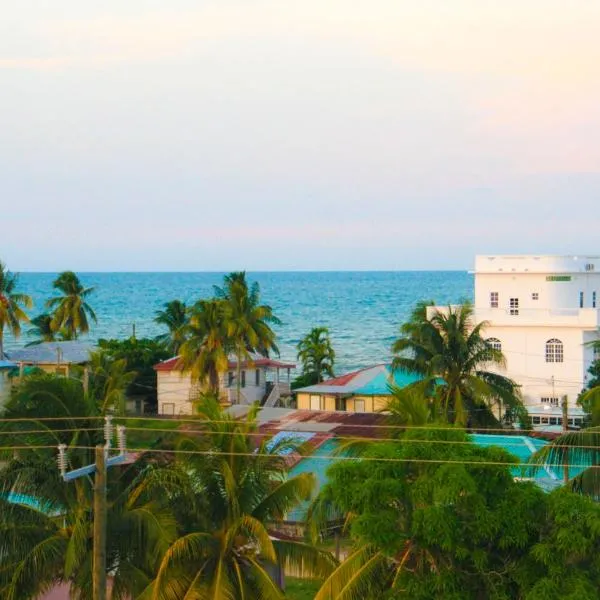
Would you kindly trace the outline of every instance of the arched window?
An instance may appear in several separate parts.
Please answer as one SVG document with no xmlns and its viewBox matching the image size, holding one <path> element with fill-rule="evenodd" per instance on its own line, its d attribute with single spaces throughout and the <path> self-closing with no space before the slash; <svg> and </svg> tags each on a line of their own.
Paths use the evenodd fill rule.
<svg viewBox="0 0 600 600">
<path fill-rule="evenodd" d="M 545 349 L 545 359 L 547 363 L 562 363 L 564 360 L 564 355 L 563 344 L 560 340 L 556 339 L 551 339 L 546 342 Z"/>
<path fill-rule="evenodd" d="M 488 338 L 486 341 L 489 346 L 494 350 L 498 351 L 502 351 L 502 344 L 500 340 L 496 338 Z"/>
</svg>

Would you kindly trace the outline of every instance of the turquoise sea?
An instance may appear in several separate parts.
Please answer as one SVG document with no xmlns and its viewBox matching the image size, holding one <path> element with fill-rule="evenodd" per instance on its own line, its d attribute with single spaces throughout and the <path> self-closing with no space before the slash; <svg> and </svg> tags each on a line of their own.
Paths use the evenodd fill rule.
<svg viewBox="0 0 600 600">
<path fill-rule="evenodd" d="M 453 303 L 465 298 L 473 298 L 473 277 L 466 272 L 459 271 L 445 272 L 406 271 L 402 272 L 264 272 L 248 273 L 249 279 L 259 281 L 263 301 L 271 305 L 283 324 L 276 328 L 282 359 L 295 360 L 297 342 L 312 326 L 323 325 L 329 327 L 337 358 L 337 371 L 341 372 L 385 361 L 389 358 L 389 349 L 400 324 L 406 319 L 415 303 L 421 299 L 433 299 L 439 304 Z M 137 337 L 158 335 L 162 330 L 153 322 L 154 313 L 167 301 L 178 298 L 190 303 L 200 298 L 212 295 L 214 284 L 221 284 L 223 273 L 126 273 L 79 273 L 83 285 L 96 288 L 89 300 L 99 319 L 90 335 L 91 339 L 130 336 L 135 323 Z M 30 316 L 43 312 L 45 300 L 52 294 L 51 285 L 56 273 L 21 273 L 20 290 L 32 296 L 35 304 Z M 30 338 L 25 334 L 18 340 L 7 339 L 6 350 L 25 344 Z"/>
</svg>

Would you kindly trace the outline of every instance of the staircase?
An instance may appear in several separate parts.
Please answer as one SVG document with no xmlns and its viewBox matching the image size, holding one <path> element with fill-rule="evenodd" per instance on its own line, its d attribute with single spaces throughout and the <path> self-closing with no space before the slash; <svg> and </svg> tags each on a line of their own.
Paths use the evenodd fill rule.
<svg viewBox="0 0 600 600">
<path fill-rule="evenodd" d="M 272 388 L 270 392 L 266 398 L 263 405 L 265 407 L 275 407 L 281 398 L 282 396 L 286 396 L 291 394 L 291 389 L 289 383 L 274 383 Z"/>
</svg>

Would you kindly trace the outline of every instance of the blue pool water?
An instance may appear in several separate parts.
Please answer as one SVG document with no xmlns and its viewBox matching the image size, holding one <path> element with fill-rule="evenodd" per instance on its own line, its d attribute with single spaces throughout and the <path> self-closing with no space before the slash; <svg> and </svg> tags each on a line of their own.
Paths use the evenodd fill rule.
<svg viewBox="0 0 600 600">
<path fill-rule="evenodd" d="M 308 432 L 280 431 L 271 438 L 266 445 L 267 450 L 271 450 L 275 445 L 285 440 L 286 441 L 302 444 L 314 437 L 316 433 Z M 293 449 L 291 448 L 283 448 L 277 453 L 284 456 L 292 453 Z"/>
<path fill-rule="evenodd" d="M 476 444 L 486 447 L 493 446 L 500 446 L 515 456 L 521 463 L 527 463 L 533 453 L 545 446 L 548 442 L 527 436 L 520 436 L 477 434 L 471 436 Z M 311 456 L 303 459 L 290 469 L 289 473 L 290 477 L 307 472 L 315 474 L 318 480 L 318 487 L 324 485 L 327 481 L 326 471 L 335 459 L 327 458 L 333 454 L 338 444 L 335 440 L 331 439 L 322 444 Z M 535 481 L 546 490 L 560 485 L 561 479 L 559 474 L 550 469 L 543 468 L 536 472 Z M 288 515 L 289 520 L 296 521 L 303 520 L 308 505 L 305 504 Z M 526 477 L 525 470 L 515 466 L 512 470 L 515 477 Z"/>
</svg>

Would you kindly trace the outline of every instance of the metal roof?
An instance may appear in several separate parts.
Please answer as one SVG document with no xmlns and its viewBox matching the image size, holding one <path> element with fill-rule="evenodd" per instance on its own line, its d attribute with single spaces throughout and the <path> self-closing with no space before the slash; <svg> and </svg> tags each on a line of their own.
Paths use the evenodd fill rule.
<svg viewBox="0 0 600 600">
<path fill-rule="evenodd" d="M 404 373 L 398 370 L 393 371 L 389 365 L 380 364 L 325 381 L 323 383 L 297 389 L 296 392 L 300 392 L 333 395 L 390 395 L 389 385 L 393 384 L 404 387 L 419 380 L 418 376 Z"/>
<path fill-rule="evenodd" d="M 76 340 L 74 341 L 46 342 L 12 351 L 6 356 L 14 363 L 22 363 L 34 365 L 39 364 L 56 364 L 60 362 L 65 364 L 82 363 L 89 361 L 90 355 L 96 348 L 94 344 L 90 342 Z"/>
<path fill-rule="evenodd" d="M 256 353 L 250 353 L 249 361 L 243 360 L 241 367 L 257 367 L 293 369 L 297 366 L 296 364 L 283 362 L 262 356 Z M 170 359 L 166 360 L 154 365 L 154 371 L 166 371 L 168 372 L 181 370 L 179 362 L 180 358 L 177 356 Z M 237 365 L 237 358 L 231 353 L 228 358 L 228 369 L 234 369 Z"/>
</svg>

